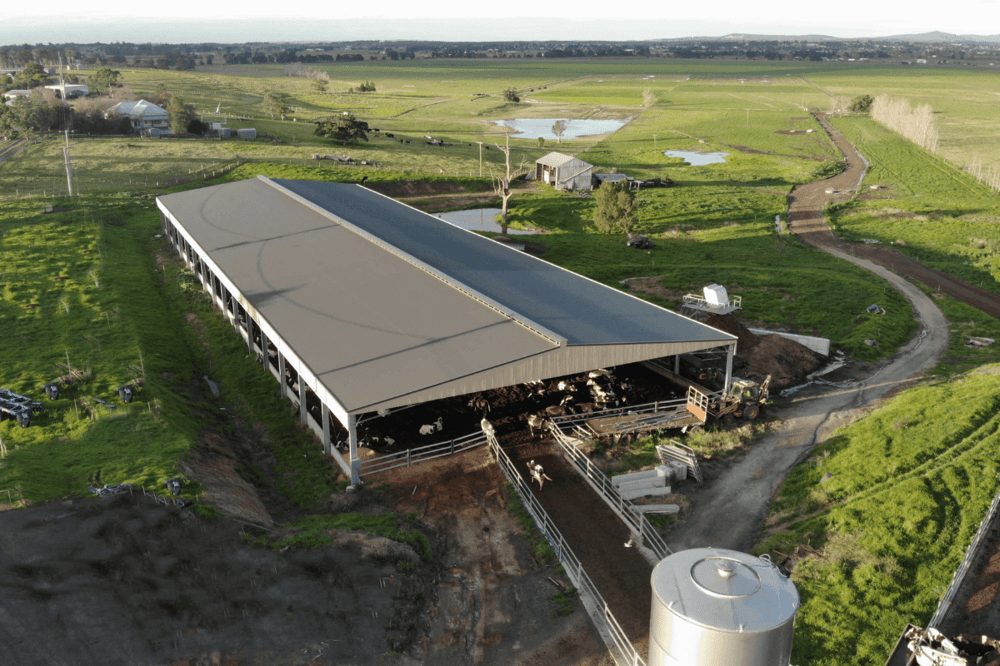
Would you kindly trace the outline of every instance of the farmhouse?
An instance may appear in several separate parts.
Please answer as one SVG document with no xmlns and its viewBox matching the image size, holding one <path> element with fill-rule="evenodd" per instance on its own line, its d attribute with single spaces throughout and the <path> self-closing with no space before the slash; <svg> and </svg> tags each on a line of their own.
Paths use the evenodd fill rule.
<svg viewBox="0 0 1000 666">
<path fill-rule="evenodd" d="M 158 197 L 163 230 L 265 367 L 279 378 L 282 395 L 298 405 L 301 420 L 323 440 L 324 448 L 357 483 L 360 469 L 357 428 L 359 420 L 428 401 L 722 346 L 728 350 L 729 369 L 737 338 L 455 226 L 358 185 L 258 178 Z M 349 457 L 345 458 L 333 445 L 335 431 L 348 433 Z"/>
<path fill-rule="evenodd" d="M 169 116 L 166 110 L 145 100 L 137 101 L 123 101 L 110 108 L 106 116 L 129 116 L 134 132 L 139 133 L 146 131 L 156 134 L 170 133 Z"/>
<path fill-rule="evenodd" d="M 556 152 L 552 152 L 536 160 L 535 180 L 549 184 L 559 190 L 590 190 L 592 185 L 592 177 L 594 166 L 575 157 Z"/>
</svg>

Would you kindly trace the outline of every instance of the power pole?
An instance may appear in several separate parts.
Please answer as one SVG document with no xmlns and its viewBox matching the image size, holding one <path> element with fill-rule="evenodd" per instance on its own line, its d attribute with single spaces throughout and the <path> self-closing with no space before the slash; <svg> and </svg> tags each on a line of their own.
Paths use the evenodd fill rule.
<svg viewBox="0 0 1000 666">
<path fill-rule="evenodd" d="M 69 196 L 72 197 L 73 195 L 72 172 L 69 141 L 68 136 L 68 128 L 65 132 L 64 158 L 67 180 L 67 184 Z"/>
<path fill-rule="evenodd" d="M 479 174 L 481 178 L 483 176 L 482 165 L 482 159 L 483 141 L 476 141 L 479 145 Z"/>
</svg>

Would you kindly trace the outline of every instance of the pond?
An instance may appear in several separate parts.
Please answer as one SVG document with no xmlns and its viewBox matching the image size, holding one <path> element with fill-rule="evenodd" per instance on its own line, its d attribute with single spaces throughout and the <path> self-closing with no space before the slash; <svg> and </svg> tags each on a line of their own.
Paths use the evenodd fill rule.
<svg viewBox="0 0 1000 666">
<path fill-rule="evenodd" d="M 701 153 L 690 151 L 682 151 L 670 150 L 663 153 L 669 157 L 678 157 L 684 159 L 687 164 L 693 166 L 705 165 L 726 162 L 725 157 L 730 153 L 722 152 Z"/>
<path fill-rule="evenodd" d="M 561 138 L 568 140 L 585 136 L 609 133 L 616 131 L 625 125 L 627 121 L 604 119 L 570 119 L 548 118 L 520 118 L 522 119 L 498 120 L 491 121 L 499 126 L 506 126 L 515 130 L 515 135 L 521 138 L 535 139 L 541 137 L 547 141 L 559 139 L 552 131 L 553 125 L 559 120 L 563 120 L 567 124 Z"/>
<path fill-rule="evenodd" d="M 435 214 L 435 216 L 452 224 L 468 230 L 501 233 L 501 226 L 493 219 L 502 212 L 500 208 L 485 208 L 481 209 L 448 212 Z M 522 230 L 508 229 L 508 235 L 529 235 L 536 232 Z"/>
</svg>

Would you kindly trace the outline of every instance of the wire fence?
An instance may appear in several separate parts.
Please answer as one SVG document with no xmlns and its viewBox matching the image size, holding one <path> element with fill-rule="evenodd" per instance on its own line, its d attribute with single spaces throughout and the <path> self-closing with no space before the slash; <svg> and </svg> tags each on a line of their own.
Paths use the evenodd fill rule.
<svg viewBox="0 0 1000 666">
<path fill-rule="evenodd" d="M 613 485 L 610 478 L 591 461 L 575 444 L 572 437 L 567 436 L 559 427 L 553 426 L 550 430 L 565 456 L 577 470 L 601 496 L 605 502 L 625 523 L 632 533 L 638 537 L 640 543 L 650 549 L 658 559 L 662 559 L 673 553 L 657 531 L 649 522 L 644 513 L 640 512 L 631 501 L 625 498 Z"/>
<path fill-rule="evenodd" d="M 515 470 L 513 463 L 501 447 L 496 437 L 491 434 L 487 436 L 490 449 L 508 480 L 515 488 L 523 505 L 551 545 L 573 584 L 580 593 L 585 606 L 618 666 L 647 666 L 619 624 L 585 569 L 542 506 L 528 487 L 527 483 Z"/>
<path fill-rule="evenodd" d="M 154 175 L 140 173 L 122 174 L 97 173 L 84 175 L 75 173 L 73 180 L 73 196 L 93 194 L 123 192 L 146 192 L 150 190 L 163 189 L 193 182 L 205 182 L 227 174 L 239 166 L 250 162 L 248 158 L 239 156 L 222 160 L 201 162 L 197 168 L 191 167 Z M 19 199 L 33 198 L 54 199 L 69 196 L 69 188 L 65 172 L 59 172 L 43 178 L 39 177 L 19 182 L 14 186 L 5 186 L 0 189 L 0 197 Z"/>
<path fill-rule="evenodd" d="M 414 464 L 437 458 L 455 454 L 481 446 L 487 443 L 486 436 L 480 430 L 445 442 L 418 447 L 390 455 L 385 455 L 362 461 L 359 470 L 359 475 L 363 477 L 401 467 L 409 467 Z"/>
<path fill-rule="evenodd" d="M 953 576 L 952 582 L 942 598 L 934 614 L 927 627 L 938 627 L 947 616 L 954 598 L 961 587 L 966 575 L 977 555 L 980 545 L 987 537 L 991 530 L 1000 510 L 1000 492 L 995 497 L 960 565 Z"/>
</svg>

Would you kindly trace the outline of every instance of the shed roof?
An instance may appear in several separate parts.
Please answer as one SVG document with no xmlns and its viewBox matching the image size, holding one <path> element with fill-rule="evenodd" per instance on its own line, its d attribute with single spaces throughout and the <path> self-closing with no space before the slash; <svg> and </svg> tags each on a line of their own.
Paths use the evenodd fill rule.
<svg viewBox="0 0 1000 666">
<path fill-rule="evenodd" d="M 348 413 L 360 413 L 642 360 L 734 343 L 735 337 L 490 240 L 357 185 L 291 180 L 272 180 L 262 177 L 163 196 L 158 202 L 239 289 L 250 306 L 274 328 Z"/>
<path fill-rule="evenodd" d="M 573 156 L 564 154 L 557 152 L 551 152 L 536 160 L 536 162 L 545 166 L 556 167 L 564 166 L 572 163 L 575 161 L 585 166 L 591 166 L 590 164 Z"/>
</svg>

